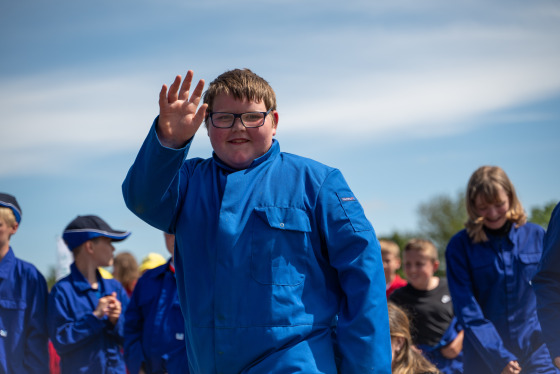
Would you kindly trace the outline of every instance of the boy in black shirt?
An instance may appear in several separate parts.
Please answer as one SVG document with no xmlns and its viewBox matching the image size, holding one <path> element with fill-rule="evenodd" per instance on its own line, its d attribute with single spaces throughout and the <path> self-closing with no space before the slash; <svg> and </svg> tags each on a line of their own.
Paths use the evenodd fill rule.
<svg viewBox="0 0 560 374">
<path fill-rule="evenodd" d="M 404 309 L 409 313 L 412 320 L 414 344 L 423 351 L 424 355 L 430 360 L 444 373 L 462 373 L 462 349 L 463 333 L 457 325 L 449 292 L 446 279 L 434 275 L 439 266 L 437 250 L 431 241 L 422 239 L 411 239 L 404 248 L 404 271 L 409 284 L 397 290 L 390 296 L 390 300 Z"/>
</svg>

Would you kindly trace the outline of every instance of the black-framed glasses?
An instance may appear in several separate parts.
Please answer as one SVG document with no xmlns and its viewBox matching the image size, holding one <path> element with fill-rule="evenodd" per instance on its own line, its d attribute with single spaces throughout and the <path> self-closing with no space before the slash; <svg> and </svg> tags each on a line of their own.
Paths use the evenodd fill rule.
<svg viewBox="0 0 560 374">
<path fill-rule="evenodd" d="M 244 127 L 249 128 L 257 128 L 263 126 L 265 122 L 267 115 L 274 109 L 270 109 L 265 112 L 250 112 L 242 113 L 214 112 L 209 113 L 210 120 L 213 126 L 217 128 L 231 128 L 234 124 L 236 119 L 239 118 Z"/>
</svg>

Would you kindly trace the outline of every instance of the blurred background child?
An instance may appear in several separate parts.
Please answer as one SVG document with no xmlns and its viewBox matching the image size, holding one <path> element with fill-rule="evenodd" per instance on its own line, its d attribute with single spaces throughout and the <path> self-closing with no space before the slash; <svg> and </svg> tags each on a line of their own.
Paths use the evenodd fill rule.
<svg viewBox="0 0 560 374">
<path fill-rule="evenodd" d="M 113 275 L 115 279 L 121 283 L 130 298 L 139 277 L 138 264 L 135 257 L 129 252 L 121 252 L 114 257 L 113 266 Z"/>
<path fill-rule="evenodd" d="M 397 289 L 406 285 L 408 283 L 403 279 L 397 273 L 401 266 L 400 248 L 394 241 L 381 239 L 380 241 L 381 253 L 386 283 L 386 294 L 387 298 Z"/>
</svg>

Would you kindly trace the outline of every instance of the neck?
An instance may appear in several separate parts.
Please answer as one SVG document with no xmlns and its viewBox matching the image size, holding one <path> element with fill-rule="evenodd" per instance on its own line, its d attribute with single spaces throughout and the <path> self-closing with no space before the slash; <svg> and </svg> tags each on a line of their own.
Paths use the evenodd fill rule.
<svg viewBox="0 0 560 374">
<path fill-rule="evenodd" d="M 386 280 L 386 284 L 389 285 L 393 282 L 396 277 L 396 273 L 391 273 L 387 274 L 387 272 L 385 276 Z"/>
<path fill-rule="evenodd" d="M 8 242 L 0 248 L 0 262 L 5 257 L 8 252 L 10 248 L 9 242 Z"/>
<path fill-rule="evenodd" d="M 91 264 L 91 262 L 86 259 L 80 257 L 75 259 L 76 266 L 80 272 L 86 279 L 93 289 L 97 289 L 98 284 L 97 277 L 97 267 Z"/>
</svg>

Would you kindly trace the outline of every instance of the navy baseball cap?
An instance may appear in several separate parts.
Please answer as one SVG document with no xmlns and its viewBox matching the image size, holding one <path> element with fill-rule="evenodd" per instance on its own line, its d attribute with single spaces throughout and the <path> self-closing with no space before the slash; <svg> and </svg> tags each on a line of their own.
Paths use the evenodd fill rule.
<svg viewBox="0 0 560 374">
<path fill-rule="evenodd" d="M 94 215 L 87 215 L 85 216 L 77 216 L 65 229 L 63 233 L 63 238 L 70 250 L 72 250 L 88 240 L 98 237 L 105 237 L 109 238 L 113 241 L 121 241 L 125 239 L 130 235 L 130 231 L 121 231 L 112 229 L 108 224 L 99 217 Z"/>
<path fill-rule="evenodd" d="M 9 194 L 5 193 L 0 193 L 0 206 L 6 207 L 11 209 L 13 212 L 17 222 L 19 224 L 21 220 L 22 212 L 20 207 L 15 197 Z"/>
</svg>

